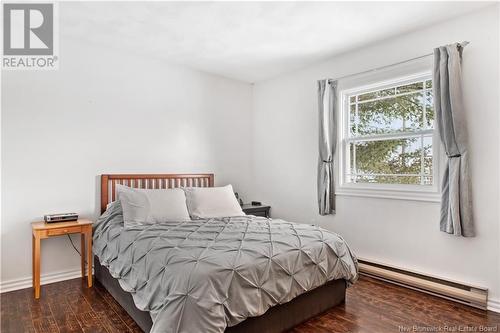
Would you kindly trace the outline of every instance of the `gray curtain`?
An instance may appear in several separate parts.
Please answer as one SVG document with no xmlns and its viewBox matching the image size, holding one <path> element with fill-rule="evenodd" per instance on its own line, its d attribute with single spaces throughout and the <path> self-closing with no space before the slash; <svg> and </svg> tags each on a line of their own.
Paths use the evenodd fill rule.
<svg viewBox="0 0 500 333">
<path fill-rule="evenodd" d="M 319 121 L 319 152 L 317 180 L 318 202 L 320 215 L 327 215 L 335 213 L 334 178 L 334 154 L 336 149 L 337 131 L 336 116 L 337 112 L 336 99 L 336 92 L 337 82 L 330 80 L 319 80 L 318 85 Z"/>
<path fill-rule="evenodd" d="M 466 122 L 461 83 L 461 63 L 463 46 L 457 43 L 440 47 L 434 50 L 434 62 L 433 87 L 436 118 L 440 137 L 445 149 L 447 157 L 442 184 L 442 195 L 440 225 L 440 230 L 444 232 L 458 236 L 471 237 L 475 235 L 472 214 L 471 189 L 469 174 L 467 144 Z"/>
</svg>

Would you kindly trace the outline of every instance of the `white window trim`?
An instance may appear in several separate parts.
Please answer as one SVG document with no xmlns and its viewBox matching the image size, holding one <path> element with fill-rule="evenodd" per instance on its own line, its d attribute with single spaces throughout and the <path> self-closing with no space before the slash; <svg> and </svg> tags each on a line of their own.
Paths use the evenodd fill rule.
<svg viewBox="0 0 500 333">
<path fill-rule="evenodd" d="M 345 181 L 345 176 L 347 144 L 346 139 L 348 135 L 349 131 L 347 119 L 349 119 L 349 103 L 348 96 L 354 94 L 360 94 L 376 90 L 381 90 L 385 87 L 404 84 L 416 80 L 432 79 L 432 73 L 428 71 L 417 73 L 354 88 L 342 90 L 340 94 L 338 109 L 340 111 L 338 115 L 338 144 L 336 163 L 338 172 L 336 172 L 336 195 L 343 196 L 368 197 L 403 200 L 435 202 L 440 202 L 441 198 L 439 183 L 441 178 L 440 163 L 441 152 L 437 130 L 437 126 L 434 126 L 433 145 L 433 185 L 428 186 L 418 185 L 349 183 Z M 387 137 L 398 136 L 391 134 Z"/>
</svg>

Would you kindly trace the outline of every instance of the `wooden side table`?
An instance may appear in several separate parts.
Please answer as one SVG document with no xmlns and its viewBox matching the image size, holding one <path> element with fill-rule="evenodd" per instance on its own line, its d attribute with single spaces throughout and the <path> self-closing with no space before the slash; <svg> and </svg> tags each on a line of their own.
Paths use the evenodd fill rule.
<svg viewBox="0 0 500 333">
<path fill-rule="evenodd" d="M 271 207 L 267 205 L 259 205 L 243 204 L 242 207 L 243 212 L 248 215 L 252 215 L 264 217 L 269 218 L 270 216 L 270 209 Z"/>
<path fill-rule="evenodd" d="M 87 268 L 88 272 L 87 277 L 87 281 L 88 287 L 92 287 L 92 221 L 84 219 L 76 220 L 78 221 L 46 223 L 44 221 L 32 223 L 32 243 L 33 283 L 35 300 L 40 297 L 40 259 L 41 239 L 58 236 L 77 233 L 81 233 L 81 269 L 82 277 L 85 277 L 85 257 L 87 257 Z"/>
</svg>

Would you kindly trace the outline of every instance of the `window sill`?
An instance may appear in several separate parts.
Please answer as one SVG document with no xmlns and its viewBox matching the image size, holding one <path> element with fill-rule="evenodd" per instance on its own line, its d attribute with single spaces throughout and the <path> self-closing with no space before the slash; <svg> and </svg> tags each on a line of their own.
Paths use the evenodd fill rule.
<svg viewBox="0 0 500 333">
<path fill-rule="evenodd" d="M 441 194 L 433 191 L 412 191 L 404 190 L 382 189 L 356 188 L 344 188 L 336 189 L 335 195 L 340 196 L 361 197 L 370 198 L 387 199 L 396 200 L 403 200 L 412 201 L 431 202 L 437 203 L 441 202 Z"/>
</svg>

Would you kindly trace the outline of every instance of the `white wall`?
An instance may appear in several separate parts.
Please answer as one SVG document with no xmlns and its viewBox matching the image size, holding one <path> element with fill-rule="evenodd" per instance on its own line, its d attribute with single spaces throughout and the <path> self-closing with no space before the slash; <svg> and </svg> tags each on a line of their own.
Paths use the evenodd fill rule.
<svg viewBox="0 0 500 333">
<path fill-rule="evenodd" d="M 99 208 L 98 193 L 98 175 L 104 173 L 148 173 L 215 172 L 217 184 L 233 183 L 235 189 L 244 193 L 251 170 L 250 150 L 252 89 L 250 85 L 146 58 L 126 54 L 62 36 L 60 58 L 61 62 L 59 71 L 2 71 L 2 96 L 2 233 L 1 280 L 3 288 L 15 286 L 14 281 L 31 284 L 31 233 L 30 222 L 41 219 L 43 214 L 74 211 L 85 217 L 96 217 Z M 59 272 L 72 272 L 79 269 L 79 260 L 66 238 L 55 238 L 42 241 L 42 276 Z"/>
<path fill-rule="evenodd" d="M 492 6 L 479 12 L 373 45 L 271 80 L 256 84 L 254 88 L 254 169 L 256 182 L 253 191 L 254 196 L 272 205 L 272 215 L 294 221 L 318 223 L 343 235 L 358 256 L 490 288 L 490 297 L 500 301 L 499 242 L 499 95 L 499 35 L 498 10 Z M 316 79 L 333 78 L 397 62 L 430 52 L 436 46 L 463 40 L 471 41 L 464 54 L 463 69 L 465 97 L 470 135 L 470 148 L 474 201 L 474 213 L 477 229 L 477 238 L 457 238 L 439 231 L 439 204 L 410 201 L 337 196 L 337 215 L 320 218 L 317 212 L 316 179 L 318 129 Z"/>
</svg>

